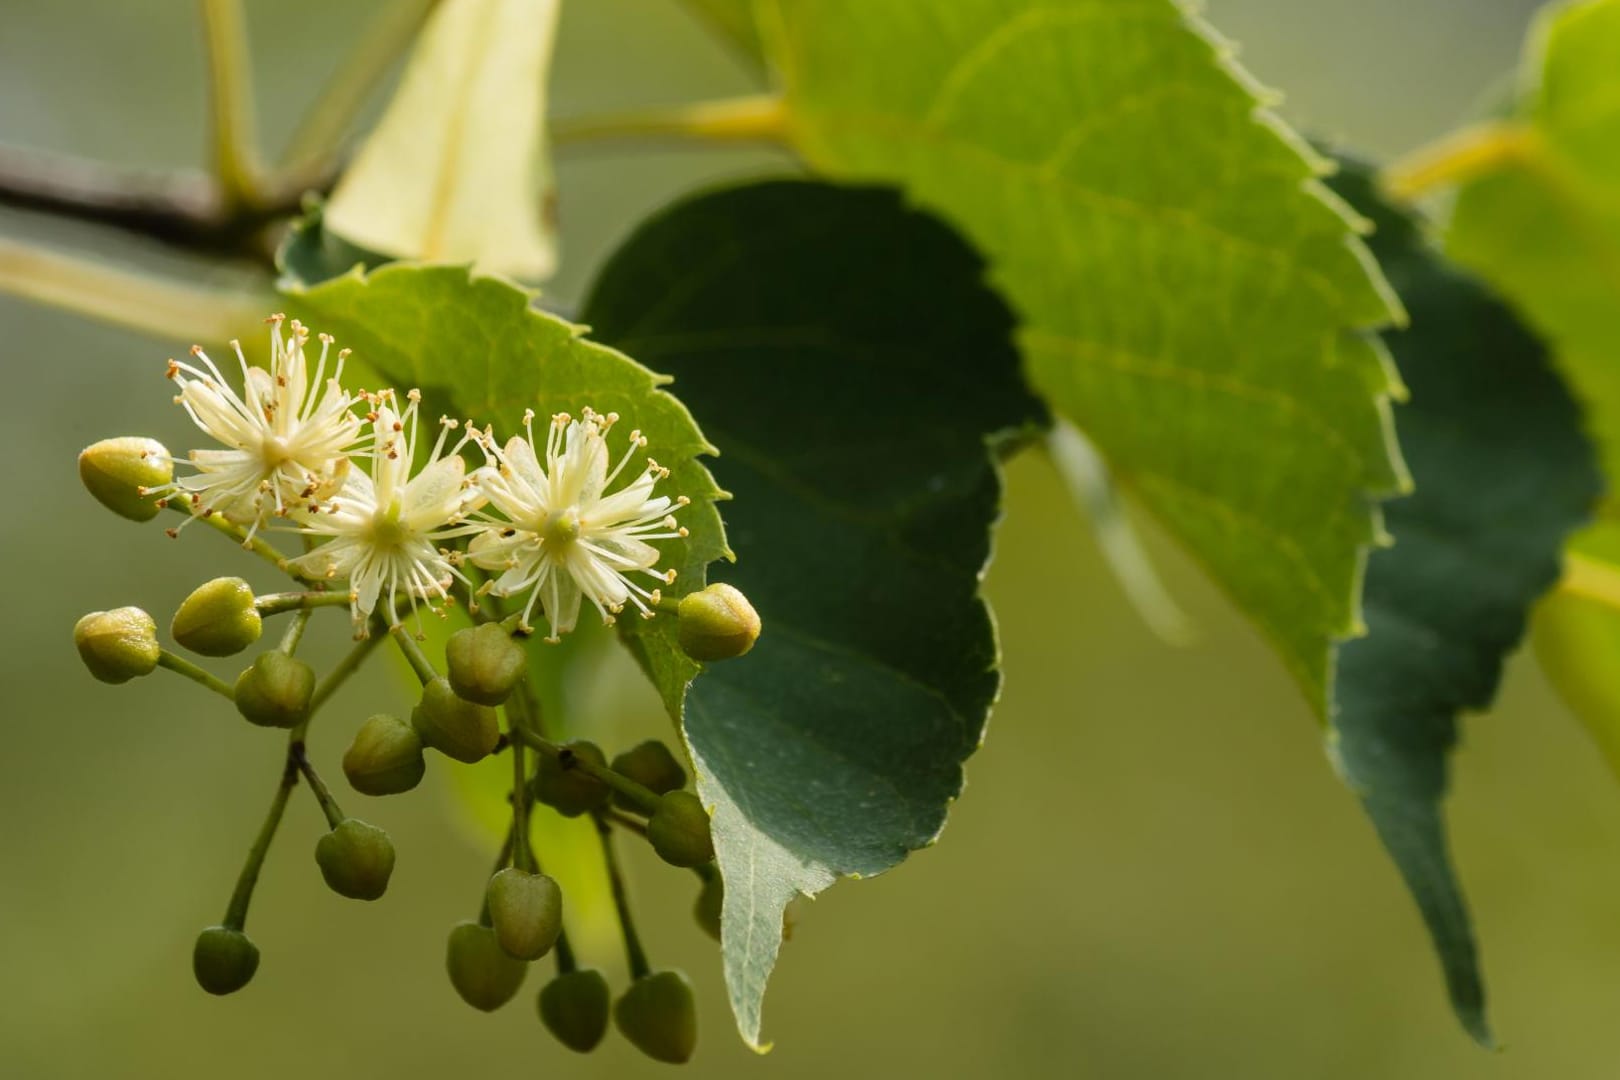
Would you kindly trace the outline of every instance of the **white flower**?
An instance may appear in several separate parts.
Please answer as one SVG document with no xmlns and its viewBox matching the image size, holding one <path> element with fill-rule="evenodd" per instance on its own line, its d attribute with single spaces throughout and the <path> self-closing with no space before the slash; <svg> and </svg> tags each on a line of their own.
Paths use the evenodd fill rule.
<svg viewBox="0 0 1620 1080">
<path fill-rule="evenodd" d="M 473 531 L 479 526 L 460 525 L 463 514 L 481 501 L 477 490 L 467 483 L 465 463 L 458 453 L 466 438 L 445 453 L 446 436 L 458 425 L 446 418 L 426 465 L 412 478 L 420 394 L 412 390 L 404 414 L 396 414 L 391 390 L 375 395 L 376 408 L 369 418 L 373 429 L 370 476 L 358 468 L 349 473 L 342 488 L 326 507 L 294 513 L 305 534 L 331 538 L 314 550 L 291 561 L 292 569 L 313 577 L 346 578 L 350 584 L 350 602 L 357 633 L 364 634 L 367 619 L 384 599 L 383 611 L 391 625 L 399 622 L 393 598 L 403 592 L 414 609 L 417 598 L 447 600 L 452 579 L 459 576 L 448 553 L 436 542 Z"/>
<path fill-rule="evenodd" d="M 469 543 L 468 558 L 480 568 L 503 572 L 485 588 L 501 597 L 530 592 L 520 620 L 525 628 L 537 602 L 543 603 L 553 642 L 576 625 L 582 596 L 589 599 L 609 625 L 628 602 L 648 618 L 661 599 L 659 589 L 646 589 L 631 578 L 638 573 L 670 585 L 677 572 L 655 570 L 660 553 L 645 541 L 686 536 L 669 511 L 690 502 L 687 497 L 652 496 L 653 487 L 670 473 L 649 458 L 637 478 L 611 495 L 605 492 L 647 441 L 638 431 L 630 433 L 628 450 L 610 472 L 605 436 L 618 418 L 586 410 L 578 421 L 563 413 L 553 416 L 547 434 L 544 465 L 535 457 L 532 410 L 524 417 L 528 438 L 513 437 L 501 449 L 486 432 L 479 440 L 492 464 L 478 471 L 477 483 L 506 520 L 486 519 L 482 531 Z"/>
<path fill-rule="evenodd" d="M 339 382 L 348 349 L 338 352 L 336 369 L 321 389 L 332 337 L 320 334 L 321 352 L 314 380 L 309 380 L 304 350 L 309 330 L 293 319 L 288 337 L 282 336 L 283 315 L 271 316 L 271 359 L 269 371 L 249 366 L 237 341 L 231 342 L 243 371 L 243 392 L 239 397 L 199 345 L 190 351 L 203 367 L 171 360 L 166 374 L 181 387 L 177 400 L 202 430 L 227 448 L 191 450 L 188 459 L 198 472 L 175 480 L 167 492 L 187 494 L 196 515 L 217 511 L 233 522 L 251 525 L 249 536 L 272 515 L 285 515 L 296 506 L 315 506 L 340 488 L 347 469 L 347 453 L 354 449 L 362 431 L 362 420 L 351 411 L 355 399 Z"/>
</svg>

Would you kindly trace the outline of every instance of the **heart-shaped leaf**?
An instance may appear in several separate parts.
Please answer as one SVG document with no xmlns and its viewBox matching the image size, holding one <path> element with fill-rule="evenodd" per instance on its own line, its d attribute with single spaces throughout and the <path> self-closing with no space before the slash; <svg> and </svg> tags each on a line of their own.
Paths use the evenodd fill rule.
<svg viewBox="0 0 1620 1080">
<path fill-rule="evenodd" d="M 676 388 L 722 451 L 716 470 L 736 496 L 727 513 L 738 564 L 715 570 L 750 596 L 765 622 L 763 636 L 746 657 L 711 665 L 684 696 L 684 722 L 724 879 L 723 950 L 732 1004 L 744 1039 L 758 1046 L 762 996 L 778 951 L 785 904 L 843 877 L 881 873 L 936 837 L 962 784 L 962 763 L 978 746 L 999 682 L 994 626 L 978 590 L 1002 490 L 991 445 L 998 434 L 1042 422 L 1043 410 L 1021 383 L 1008 309 L 982 284 L 982 263 L 946 226 L 903 207 L 895 192 L 782 181 L 721 192 L 682 203 L 641 227 L 607 265 L 585 309 L 596 333 L 676 376 Z M 668 658 L 646 657 L 673 713 L 682 714 L 681 681 L 664 671 Z"/>
</svg>

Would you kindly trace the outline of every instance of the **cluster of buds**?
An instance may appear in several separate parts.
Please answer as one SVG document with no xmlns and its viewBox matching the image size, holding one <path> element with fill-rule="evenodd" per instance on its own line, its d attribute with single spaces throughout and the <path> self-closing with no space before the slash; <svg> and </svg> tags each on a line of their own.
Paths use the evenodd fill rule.
<svg viewBox="0 0 1620 1080">
<path fill-rule="evenodd" d="M 237 656 L 257 646 L 269 619 L 286 616 L 286 631 L 228 681 L 159 642 L 157 621 L 137 607 L 90 613 L 74 627 L 77 650 L 95 678 L 119 684 L 166 668 L 226 698 L 246 722 L 287 731 L 272 802 L 221 923 L 200 934 L 192 956 L 196 979 L 209 993 L 228 994 L 247 986 L 259 967 L 259 951 L 244 929 L 253 887 L 293 789 L 310 789 L 329 825 L 314 845 L 314 860 L 329 888 L 348 899 L 375 900 L 388 888 L 397 853 L 386 831 L 346 813 L 305 752 L 307 727 L 326 700 L 385 640 L 395 643 L 422 684 L 408 719 L 380 712 L 362 721 L 341 761 L 347 784 L 362 797 L 394 796 L 418 787 L 432 752 L 465 764 L 502 752 L 513 760 L 512 823 L 475 919 L 456 925 L 449 937 L 446 966 L 455 991 L 476 1009 L 493 1010 L 515 997 L 532 961 L 554 955 L 558 971 L 538 995 L 540 1018 L 563 1044 L 581 1052 L 597 1046 L 612 1021 L 638 1047 L 659 1061 L 685 1061 L 696 1043 L 691 987 L 679 971 L 654 971 L 635 931 L 613 844 L 618 832 L 645 839 L 666 863 L 694 871 L 701 884 L 694 908 L 700 925 L 717 938 L 721 892 L 706 807 L 687 786 L 689 772 L 668 745 L 650 740 L 609 760 L 595 743 L 550 738 L 528 665 L 532 620 L 543 619 L 548 642 L 573 629 L 586 600 L 607 624 L 629 609 L 643 618 L 673 617 L 680 646 L 696 661 L 741 657 L 760 634 L 760 619 L 739 590 L 719 583 L 676 599 L 662 594 L 676 580 L 655 544 L 687 537 L 675 515 L 689 500 L 655 491 L 671 474 L 645 455 L 647 439 L 633 431 L 615 462 L 607 451 L 616 414 L 553 415 L 541 441 L 528 414 L 521 433 L 500 444 L 491 429 L 444 420 L 432 449 L 418 453 L 419 393 L 351 392 L 340 383 L 346 350 L 323 383 L 332 341 L 324 334 L 313 379 L 306 370 L 307 330 L 274 316 L 269 370 L 250 367 L 234 342 L 243 380 L 238 392 L 199 347 L 192 363 L 169 362 L 181 406 L 221 446 L 191 451 L 184 476 L 164 446 L 146 438 L 110 438 L 83 451 L 78 466 L 87 489 L 114 513 L 141 522 L 170 510 L 207 526 L 292 575 L 293 590 L 259 595 L 242 577 L 219 577 L 195 589 L 178 607 L 168 629 L 177 647 L 206 658 Z M 633 980 L 615 1004 L 604 975 L 579 965 L 562 926 L 563 894 L 531 845 L 529 819 L 535 803 L 596 823 Z M 320 675 L 298 650 L 313 613 L 327 607 L 348 609 L 357 643 Z M 443 665 L 434 665 L 407 619 L 423 605 L 443 613 L 459 599 L 474 622 L 448 637 Z M 269 541 L 277 532 L 298 535 L 305 550 L 289 559 Z"/>
</svg>

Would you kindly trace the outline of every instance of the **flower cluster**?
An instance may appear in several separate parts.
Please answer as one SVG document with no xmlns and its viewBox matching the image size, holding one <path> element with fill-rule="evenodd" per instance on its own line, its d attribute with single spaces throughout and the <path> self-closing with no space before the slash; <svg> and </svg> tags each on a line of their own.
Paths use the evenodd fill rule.
<svg viewBox="0 0 1620 1080">
<path fill-rule="evenodd" d="M 658 569 L 659 553 L 648 541 L 687 536 L 673 514 L 690 500 L 653 493 L 670 471 L 644 455 L 648 439 L 632 430 L 622 455 L 609 469 L 608 438 L 619 417 L 586 409 L 578 419 L 562 412 L 551 417 L 542 446 L 533 431 L 534 412 L 525 415 L 524 433 L 499 445 L 492 430 L 443 418 L 433 448 L 418 462 L 421 395 L 412 389 L 402 405 L 395 391 L 350 392 L 339 381 L 348 350 L 339 351 L 331 377 L 325 377 L 332 339 L 324 333 L 313 378 L 304 354 L 310 333 L 300 322 L 272 315 L 270 369 L 252 368 L 232 341 L 243 376 L 239 394 L 199 346 L 191 351 L 196 364 L 171 361 L 167 373 L 181 389 L 175 400 L 221 448 L 195 449 L 187 457 L 193 471 L 152 492 L 184 498 L 195 516 L 218 514 L 253 535 L 274 521 L 302 534 L 313 546 L 289 566 L 309 579 L 346 581 L 356 631 L 363 634 L 374 611 L 398 625 L 398 603 L 448 602 L 457 580 L 473 593 L 522 598 L 521 627 L 542 607 L 552 641 L 574 628 L 584 599 L 609 623 L 628 606 L 648 618 L 662 601 L 660 591 L 637 578 L 672 584 L 677 572 Z M 464 571 L 467 563 L 492 576 L 478 589 Z M 469 469 L 461 451 L 472 446 L 485 464 Z M 466 537 L 465 552 L 445 545 Z M 626 474 L 634 478 L 609 491 Z"/>
</svg>

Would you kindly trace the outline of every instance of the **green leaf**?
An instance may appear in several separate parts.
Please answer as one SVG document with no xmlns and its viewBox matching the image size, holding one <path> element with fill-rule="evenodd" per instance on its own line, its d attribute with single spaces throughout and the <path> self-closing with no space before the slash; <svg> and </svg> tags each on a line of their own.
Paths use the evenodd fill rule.
<svg viewBox="0 0 1620 1080">
<path fill-rule="evenodd" d="M 352 245 L 394 257 L 476 263 L 482 269 L 537 281 L 550 275 L 556 264 L 554 225 L 550 218 L 552 181 L 544 127 L 548 74 L 560 0 L 459 0 L 437 5 L 416 46 L 388 108 L 342 177 L 326 210 L 326 226 Z"/>
<path fill-rule="evenodd" d="M 401 388 L 419 387 L 479 424 L 493 423 L 498 433 L 519 432 L 524 410 L 533 409 L 541 416 L 591 407 L 602 413 L 619 412 L 627 426 L 640 429 L 649 441 L 648 452 L 672 472 L 660 490 L 687 495 L 693 502 L 680 515 L 691 536 L 656 544 L 664 553 L 659 565 L 675 567 L 679 575 L 672 596 L 703 586 L 707 564 L 730 554 L 715 500 L 723 496 L 699 457 L 714 451 L 683 405 L 660 387 L 667 381 L 617 351 L 582 338 L 582 328 L 532 307 L 532 294 L 502 279 L 475 275 L 463 267 L 393 263 L 363 275 L 359 271 L 307 288 L 290 287 L 285 293 L 294 312 L 354 351 L 356 358 Z M 659 691 L 676 696 L 698 668 L 679 651 L 673 619 L 638 620 L 620 619 L 621 632 L 636 651 L 661 658 Z"/>
<path fill-rule="evenodd" d="M 1620 668 L 1614 660 L 1620 653 L 1620 524 L 1606 520 L 1587 529 L 1577 538 L 1566 555 L 1566 576 L 1559 590 L 1541 604 L 1533 629 L 1533 638 L 1539 660 L 1554 687 L 1587 728 L 1616 774 L 1620 776 Z"/>
<path fill-rule="evenodd" d="M 1018 338 L 1032 385 L 1097 445 L 1115 472 L 1206 566 L 1269 637 L 1319 713 L 1325 715 L 1330 658 L 1335 642 L 1358 631 L 1357 594 L 1365 548 L 1381 537 L 1376 501 L 1407 484 L 1392 438 L 1387 400 L 1400 386 L 1375 338 L 1357 332 L 1389 322 L 1396 307 L 1340 204 L 1312 179 L 1326 165 L 1258 104 L 1255 87 L 1208 28 L 1170 0 L 960 0 L 928 4 L 875 3 L 870 0 L 762 0 L 754 8 L 787 102 L 792 141 L 814 169 L 838 178 L 900 182 L 910 198 L 956 225 L 989 258 L 991 279 L 1020 315 Z"/>
<path fill-rule="evenodd" d="M 1437 179 L 1462 178 L 1446 237 L 1447 253 L 1487 278 L 1510 299 L 1551 346 L 1559 366 L 1582 403 L 1610 488 L 1603 524 L 1577 537 L 1570 547 L 1575 557 L 1591 560 L 1599 573 L 1620 578 L 1620 527 L 1612 498 L 1614 478 L 1620 477 L 1620 248 L 1620 49 L 1620 1 L 1598 0 L 1550 7 L 1531 36 L 1523 63 L 1520 97 L 1505 120 L 1463 133 L 1438 153 Z M 1607 600 L 1564 594 L 1549 602 L 1537 623 L 1540 656 L 1553 681 L 1620 773 L 1620 684 L 1614 672 L 1614 643 L 1620 642 L 1619 589 L 1609 587 Z"/>
<path fill-rule="evenodd" d="M 1419 905 L 1441 959 L 1453 1008 L 1470 1034 L 1483 1045 L 1492 1043 L 1472 928 L 1448 850 L 1441 809 L 1459 711 L 1485 709 L 1495 696 L 1504 658 L 1522 639 L 1530 607 L 1557 579 L 1564 540 L 1587 517 L 1601 487 L 1594 454 L 1580 430 L 1579 410 L 1538 343 L 1485 288 L 1448 265 L 1419 235 L 1418 223 L 1377 202 L 1368 172 L 1352 167 L 1335 182 L 1339 191 L 1378 225 L 1371 246 L 1411 315 L 1410 328 L 1386 338 L 1411 390 L 1411 401 L 1396 412 L 1397 427 L 1416 485 L 1415 495 L 1386 504 L 1386 523 L 1396 542 L 1369 559 L 1363 600 L 1369 635 L 1340 646 L 1330 744 L 1347 782 L 1355 790 Z"/>
<path fill-rule="evenodd" d="M 1620 0 L 1600 0 L 1550 7 L 1531 37 L 1521 80 L 1523 92 L 1510 118 L 1465 143 L 1481 166 L 1460 188 L 1445 241 L 1448 254 L 1488 280 L 1516 305 L 1551 347 L 1585 407 L 1608 477 L 1620 476 L 1620 281 L 1620 78 Z"/>
<path fill-rule="evenodd" d="M 721 36 L 748 57 L 758 59 L 761 51 L 761 41 L 752 8 L 752 0 L 685 0 L 686 5 L 691 8 Z"/>
<path fill-rule="evenodd" d="M 714 839 L 724 880 L 723 947 L 729 992 L 742 1036 L 758 1047 L 762 996 L 778 951 L 784 906 L 798 893 L 813 895 L 841 876 L 876 875 L 935 839 L 962 784 L 962 763 L 978 745 L 999 684 L 995 630 L 978 589 L 1002 492 L 992 446 L 997 434 L 1043 422 L 1043 411 L 1021 383 L 1008 310 L 982 283 L 982 263 L 947 227 L 903 207 L 894 191 L 841 189 L 807 182 L 775 182 L 711 194 L 683 203 L 643 226 L 611 260 L 585 307 L 596 332 L 676 376 L 679 391 L 722 451 L 715 469 L 737 496 L 727 513 L 739 561 L 719 575 L 745 591 L 762 615 L 765 631 L 751 654 L 709 667 L 684 698 L 684 729 L 705 803 L 714 808 Z"/>
<path fill-rule="evenodd" d="M 393 260 L 390 257 L 358 246 L 336 234 L 325 226 L 324 206 L 317 200 L 306 200 L 305 214 L 291 224 L 276 253 L 276 264 L 283 286 L 294 289 L 340 276 L 357 267 L 366 272 Z"/>
</svg>

